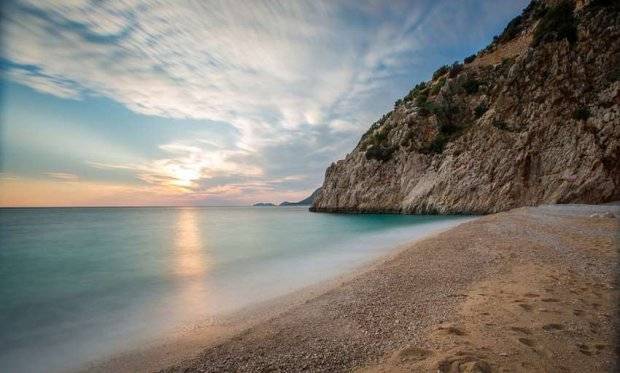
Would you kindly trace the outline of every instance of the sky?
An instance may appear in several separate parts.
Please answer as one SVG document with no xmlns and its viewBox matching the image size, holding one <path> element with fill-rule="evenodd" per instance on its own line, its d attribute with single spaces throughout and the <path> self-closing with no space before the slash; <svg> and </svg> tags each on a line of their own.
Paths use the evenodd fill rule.
<svg viewBox="0 0 620 373">
<path fill-rule="evenodd" d="M 436 67 L 461 59 L 485 47 L 526 4 L 529 0 L 283 1 L 67 1 L 3 0 L 0 31 L 0 206 L 32 206 L 247 205 L 256 202 L 300 201 L 321 185 L 326 167 L 349 153 L 371 124 L 392 108 L 395 100 L 405 95 L 418 82 L 429 79 Z"/>
</svg>

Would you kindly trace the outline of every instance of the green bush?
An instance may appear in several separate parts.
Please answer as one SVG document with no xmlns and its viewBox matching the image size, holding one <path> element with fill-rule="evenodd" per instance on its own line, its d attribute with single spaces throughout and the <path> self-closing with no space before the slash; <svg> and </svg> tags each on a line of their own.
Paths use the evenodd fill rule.
<svg viewBox="0 0 620 373">
<path fill-rule="evenodd" d="M 434 104 L 431 108 L 432 113 L 437 117 L 438 127 L 438 133 L 426 150 L 429 152 L 438 153 L 442 153 L 446 144 L 455 138 L 458 137 L 462 130 L 462 128 L 456 125 L 455 116 L 460 112 L 459 107 L 454 105 L 449 101 L 445 101 L 439 104 Z"/>
<path fill-rule="evenodd" d="M 474 110 L 474 114 L 476 118 L 480 118 L 488 109 L 483 103 L 480 103 Z"/>
<path fill-rule="evenodd" d="M 365 140 L 369 139 L 372 134 L 376 129 L 380 125 L 379 122 L 375 122 L 362 136 L 359 143 L 361 144 L 365 144 L 368 142 Z"/>
<path fill-rule="evenodd" d="M 469 94 L 474 94 L 478 92 L 480 83 L 478 80 L 471 78 L 469 79 L 463 83 L 463 87 L 466 93 Z"/>
<path fill-rule="evenodd" d="M 449 103 L 444 102 L 444 103 L 433 105 L 432 109 L 432 113 L 437 116 L 438 121 L 441 125 L 441 123 L 451 122 L 454 116 L 459 113 L 459 108 Z"/>
<path fill-rule="evenodd" d="M 389 131 L 385 129 L 385 128 L 381 130 L 383 134 L 378 134 L 380 128 L 393 113 L 390 111 L 382 116 L 378 121 L 374 122 L 366 132 L 362 136 L 360 140 L 358 145 L 362 144 L 363 149 L 364 148 L 375 143 L 385 135 L 386 139 L 388 134 L 382 131 Z"/>
<path fill-rule="evenodd" d="M 374 145 L 369 147 L 366 151 L 365 155 L 367 160 L 374 159 L 383 162 L 390 160 L 392 156 L 396 149 L 397 148 L 390 146 Z"/>
<path fill-rule="evenodd" d="M 589 108 L 585 106 L 582 106 L 574 110 L 573 115 L 573 119 L 582 121 L 586 121 L 591 115 Z"/>
<path fill-rule="evenodd" d="M 512 19 L 507 25 L 502 33 L 498 38 L 498 42 L 503 43 L 507 42 L 515 38 L 523 29 L 523 17 L 520 15 Z"/>
<path fill-rule="evenodd" d="M 566 39 L 571 43 L 577 42 L 577 21 L 573 14 L 574 4 L 568 1 L 564 1 L 559 4 L 549 9 L 545 14 L 534 31 L 533 42 L 533 46 L 537 46 L 546 43 Z"/>
<path fill-rule="evenodd" d="M 510 124 L 505 121 L 497 119 L 494 119 L 492 123 L 492 124 L 494 127 L 503 131 L 514 132 L 516 132 L 512 127 Z"/>
<path fill-rule="evenodd" d="M 380 144 L 387 140 L 387 134 L 385 130 L 376 130 L 371 137 L 372 142 L 375 144 Z"/>
<path fill-rule="evenodd" d="M 514 63 L 514 58 L 507 57 L 503 57 L 501 63 L 501 67 L 506 68 L 510 66 Z"/>
<path fill-rule="evenodd" d="M 455 61 L 450 68 L 449 73 L 449 77 L 452 78 L 456 77 L 463 69 L 463 65 Z"/>
<path fill-rule="evenodd" d="M 420 116 L 424 117 L 428 116 L 434 112 L 435 110 L 435 105 L 431 102 L 426 100 L 423 104 L 418 106 L 419 108 L 418 112 Z"/>
<path fill-rule="evenodd" d="M 609 71 L 607 75 L 607 79 L 612 83 L 617 81 L 620 80 L 620 66 L 615 66 Z"/>
<path fill-rule="evenodd" d="M 450 66 L 448 65 L 443 65 L 433 73 L 433 75 L 432 79 L 435 80 L 444 75 L 450 71 Z"/>
<path fill-rule="evenodd" d="M 446 79 L 445 77 L 442 77 L 432 86 L 430 91 L 431 95 L 437 95 L 445 83 Z"/>
<path fill-rule="evenodd" d="M 444 122 L 439 125 L 439 129 L 440 133 L 447 136 L 452 135 L 460 131 L 460 128 L 452 123 L 453 122 Z"/>
<path fill-rule="evenodd" d="M 543 16 L 546 9 L 545 3 L 539 0 L 532 0 L 528 5 L 523 11 L 522 14 L 524 17 L 528 17 L 532 15 L 534 19 L 538 19 Z"/>
<path fill-rule="evenodd" d="M 597 8 L 608 7 L 612 6 L 617 7 L 620 5 L 617 0 L 591 0 L 589 4 L 588 3 L 588 8 Z"/>
<path fill-rule="evenodd" d="M 435 138 L 433 141 L 429 146 L 429 151 L 437 154 L 442 153 L 445 147 L 445 146 L 449 141 L 449 137 L 441 133 L 439 133 Z"/>
<path fill-rule="evenodd" d="M 428 94 L 427 88 L 427 84 L 426 82 L 422 82 L 418 84 L 404 97 L 403 101 L 407 102 L 411 101 L 415 99 L 420 95 Z"/>
<path fill-rule="evenodd" d="M 464 63 L 467 64 L 471 63 L 472 62 L 476 59 L 476 54 L 473 54 L 469 56 L 464 59 Z"/>
<path fill-rule="evenodd" d="M 428 98 L 426 95 L 422 94 L 421 94 L 417 96 L 415 100 L 415 104 L 417 107 L 421 107 L 422 106 L 426 103 Z"/>
</svg>

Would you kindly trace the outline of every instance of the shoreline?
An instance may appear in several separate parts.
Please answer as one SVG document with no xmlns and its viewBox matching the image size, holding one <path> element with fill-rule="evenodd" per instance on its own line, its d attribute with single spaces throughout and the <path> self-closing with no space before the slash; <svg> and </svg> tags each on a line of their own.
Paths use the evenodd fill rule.
<svg viewBox="0 0 620 373">
<path fill-rule="evenodd" d="M 216 317 L 197 321 L 182 330 L 175 330 L 158 339 L 145 343 L 138 347 L 84 364 L 77 372 L 150 372 L 191 360 L 204 350 L 220 343 L 259 324 L 267 321 L 295 307 L 301 306 L 315 298 L 332 290 L 355 278 L 384 264 L 420 241 L 432 238 L 463 224 L 476 220 L 480 216 L 471 216 L 452 227 L 437 228 L 426 234 L 390 248 L 385 252 L 339 274 L 270 299 L 249 305 L 235 311 Z"/>
<path fill-rule="evenodd" d="M 93 368 L 97 371 L 149 371 L 163 369 L 167 372 L 196 371 L 253 371 L 267 369 L 290 371 L 308 370 L 319 371 L 364 370 L 374 372 L 391 371 L 458 371 L 467 368 L 485 372 L 503 369 L 537 371 L 611 371 L 615 366 L 618 284 L 617 218 L 593 217 L 589 215 L 609 211 L 620 217 L 620 205 L 553 205 L 521 208 L 502 213 L 484 216 L 401 246 L 353 271 L 305 288 L 258 307 L 244 325 L 222 324 L 222 334 L 209 339 L 186 340 L 183 351 L 173 350 L 165 343 L 149 352 L 131 353 Z M 269 305 L 280 309 L 269 312 Z"/>
</svg>

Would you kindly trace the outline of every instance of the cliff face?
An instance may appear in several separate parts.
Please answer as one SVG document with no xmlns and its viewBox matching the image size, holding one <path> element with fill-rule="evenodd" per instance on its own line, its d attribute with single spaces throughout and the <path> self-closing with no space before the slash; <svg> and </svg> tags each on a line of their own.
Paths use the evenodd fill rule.
<svg viewBox="0 0 620 373">
<path fill-rule="evenodd" d="M 430 213 L 491 213 L 522 206 L 546 203 L 599 203 L 620 199 L 620 15 L 616 1 L 599 1 L 585 2 L 534 1 L 487 49 L 467 59 L 464 65 L 457 64 L 437 70 L 432 81 L 419 84 L 387 114 L 373 125 L 350 154 L 327 169 L 323 186 L 311 209 L 317 211 Z"/>
</svg>

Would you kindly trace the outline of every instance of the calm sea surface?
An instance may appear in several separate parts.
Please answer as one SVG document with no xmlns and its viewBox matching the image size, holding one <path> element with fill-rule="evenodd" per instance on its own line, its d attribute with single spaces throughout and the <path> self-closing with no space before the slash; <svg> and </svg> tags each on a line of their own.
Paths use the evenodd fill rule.
<svg viewBox="0 0 620 373">
<path fill-rule="evenodd" d="M 235 207 L 209 208 L 78 208 L 0 209 L 0 370 L 8 372 L 67 371 L 94 359 L 100 359 L 156 339 L 167 333 L 194 325 L 263 300 L 267 300 L 352 269 L 404 242 L 462 222 L 466 217 L 316 214 L 308 212 L 306 207 L 251 208 Z"/>
</svg>

